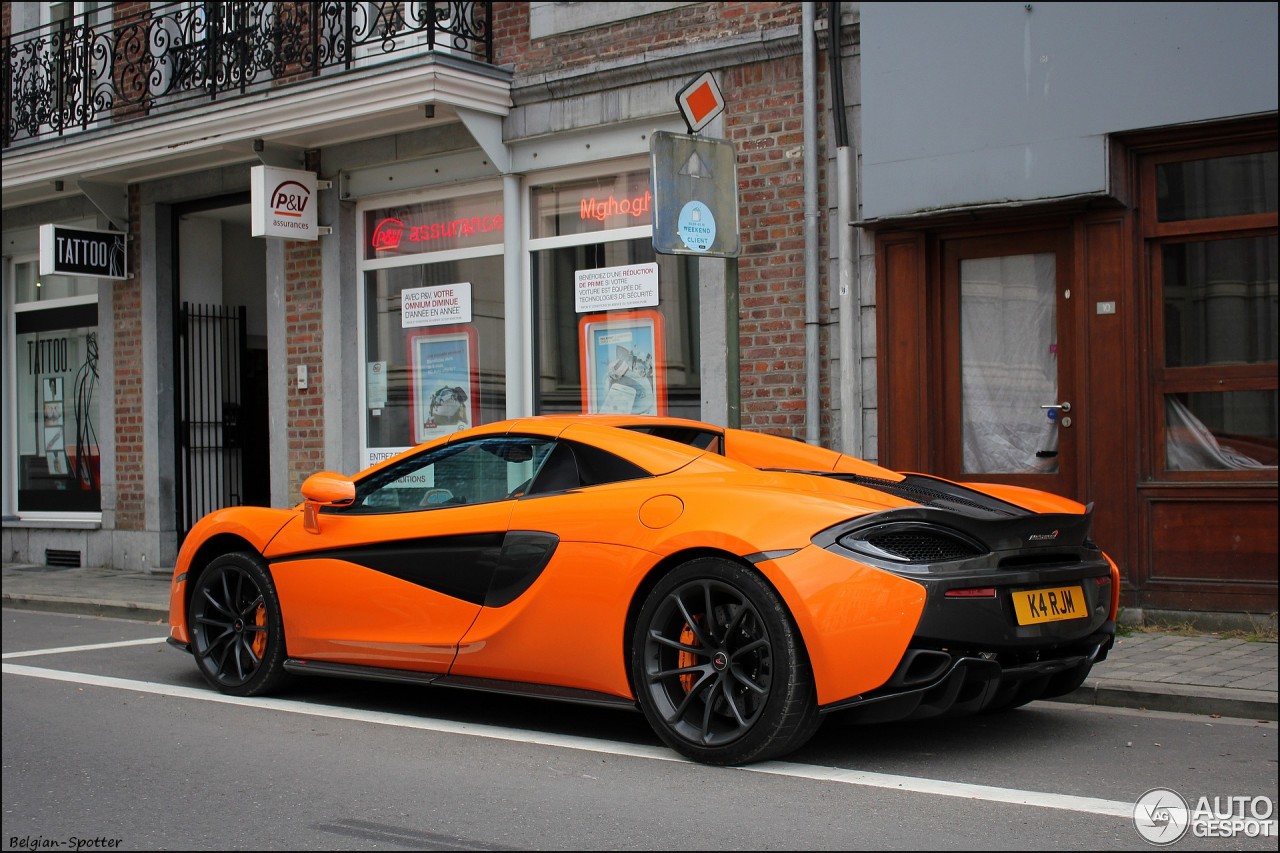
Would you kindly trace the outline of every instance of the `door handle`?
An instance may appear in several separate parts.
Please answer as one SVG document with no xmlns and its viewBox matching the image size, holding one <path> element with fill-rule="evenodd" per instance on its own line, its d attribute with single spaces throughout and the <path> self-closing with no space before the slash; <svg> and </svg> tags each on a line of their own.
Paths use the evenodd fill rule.
<svg viewBox="0 0 1280 853">
<path fill-rule="evenodd" d="M 1046 411 L 1047 416 L 1050 421 L 1057 421 L 1063 427 L 1070 427 L 1072 423 L 1072 418 L 1059 416 L 1071 411 L 1072 405 L 1065 401 L 1057 404 L 1053 404 L 1041 405 L 1040 408 Z"/>
</svg>

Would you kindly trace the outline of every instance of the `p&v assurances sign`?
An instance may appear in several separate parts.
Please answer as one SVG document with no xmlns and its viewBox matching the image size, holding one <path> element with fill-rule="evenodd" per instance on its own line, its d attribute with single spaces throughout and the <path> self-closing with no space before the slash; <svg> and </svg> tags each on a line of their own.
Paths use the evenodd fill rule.
<svg viewBox="0 0 1280 853">
<path fill-rule="evenodd" d="M 318 183 L 314 172 L 261 165 L 251 168 L 251 236 L 277 237 L 294 240 L 315 241 L 319 236 L 316 195 Z"/>
</svg>

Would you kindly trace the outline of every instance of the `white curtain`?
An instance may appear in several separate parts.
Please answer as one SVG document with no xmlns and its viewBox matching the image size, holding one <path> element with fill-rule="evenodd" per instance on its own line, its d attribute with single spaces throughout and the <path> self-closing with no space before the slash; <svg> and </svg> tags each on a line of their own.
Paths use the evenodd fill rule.
<svg viewBox="0 0 1280 853">
<path fill-rule="evenodd" d="M 972 259 L 961 261 L 961 325 L 963 457 L 965 473 L 1052 473 L 1057 471 L 1058 423 L 1042 405 L 1058 404 L 1055 255 L 1047 253 Z"/>
<path fill-rule="evenodd" d="M 1248 469 L 1272 467 L 1256 460 L 1231 447 L 1221 444 L 1206 425 L 1175 397 L 1166 396 L 1166 465 L 1169 470 L 1211 470 Z"/>
</svg>

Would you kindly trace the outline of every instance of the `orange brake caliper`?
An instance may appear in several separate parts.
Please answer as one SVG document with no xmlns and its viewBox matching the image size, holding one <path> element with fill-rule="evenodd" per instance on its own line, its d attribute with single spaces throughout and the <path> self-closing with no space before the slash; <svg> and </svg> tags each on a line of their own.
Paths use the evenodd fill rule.
<svg viewBox="0 0 1280 853">
<path fill-rule="evenodd" d="M 255 655 L 260 659 L 264 656 L 267 640 L 267 635 L 265 631 L 261 631 L 256 633 L 252 643 L 252 648 Z M 265 604 L 259 604 L 256 610 L 254 620 L 256 626 L 265 626 L 267 623 L 267 616 Z"/>
<path fill-rule="evenodd" d="M 679 651 L 677 658 L 677 666 L 682 669 L 694 666 L 696 662 L 696 654 L 686 651 Z M 692 627 L 686 624 L 681 631 L 679 642 L 683 645 L 690 646 L 694 644 L 696 639 Z M 679 680 L 683 689 L 686 694 L 692 690 L 696 680 L 696 675 L 692 673 L 686 673 L 679 676 Z"/>
</svg>

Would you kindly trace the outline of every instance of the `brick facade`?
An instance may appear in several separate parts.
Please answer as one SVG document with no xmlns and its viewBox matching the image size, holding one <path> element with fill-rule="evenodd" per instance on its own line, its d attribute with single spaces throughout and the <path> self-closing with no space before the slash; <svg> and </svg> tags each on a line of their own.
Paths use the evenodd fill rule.
<svg viewBox="0 0 1280 853">
<path fill-rule="evenodd" d="M 805 221 L 803 171 L 802 60 L 797 54 L 763 64 L 736 67 L 725 75 L 726 131 L 737 150 L 742 253 L 739 261 L 742 427 L 803 439 L 805 432 Z"/>
<path fill-rule="evenodd" d="M 112 389 L 116 414 L 114 426 L 116 485 L 115 527 L 124 530 L 145 530 L 145 488 L 144 463 L 147 450 L 144 441 L 144 423 L 147 416 L 143 403 L 145 361 L 143 355 L 142 275 L 140 253 L 136 251 L 140 216 L 139 194 L 136 187 L 129 188 L 130 239 L 132 244 L 128 253 L 130 279 L 112 282 L 112 319 L 115 343 L 113 354 L 115 381 Z"/>
<path fill-rule="evenodd" d="M 551 73 L 561 73 L 580 68 L 606 67 L 614 63 L 690 44 L 725 39 L 799 24 L 802 16 L 801 3 L 750 2 L 698 3 L 670 9 L 652 14 L 539 39 L 529 38 L 529 4 L 494 2 L 495 64 L 513 67 L 517 79 Z"/>
<path fill-rule="evenodd" d="M 300 485 L 310 475 L 324 468 L 323 343 L 321 250 L 319 242 L 288 241 L 285 245 L 285 290 L 287 393 L 287 468 L 290 497 L 300 497 Z M 307 389 L 298 388 L 297 375 L 300 366 L 307 368 Z"/>
</svg>

